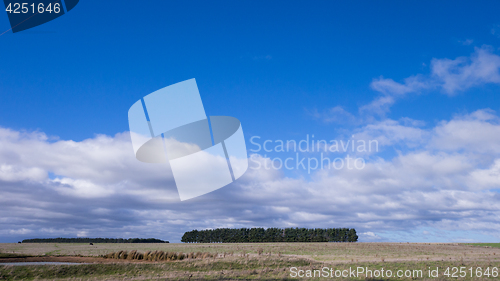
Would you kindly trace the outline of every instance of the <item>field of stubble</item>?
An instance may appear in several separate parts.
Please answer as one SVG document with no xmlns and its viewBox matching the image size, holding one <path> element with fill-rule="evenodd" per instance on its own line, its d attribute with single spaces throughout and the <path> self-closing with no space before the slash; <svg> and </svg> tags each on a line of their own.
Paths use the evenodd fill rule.
<svg viewBox="0 0 500 281">
<path fill-rule="evenodd" d="M 237 244 L 112 244 L 43 244 L 0 244 L 0 255 L 23 255 L 36 256 L 31 258 L 47 258 L 55 256 L 71 256 L 96 257 L 91 264 L 77 265 L 0 266 L 0 280 L 200 280 L 204 279 L 221 280 L 240 280 L 247 279 L 274 280 L 295 279 L 289 268 L 296 267 L 295 271 L 303 270 L 306 275 L 308 270 L 320 270 L 325 267 L 335 270 L 345 270 L 351 268 L 363 267 L 373 270 L 390 270 L 395 273 L 400 269 L 402 272 L 420 270 L 424 273 L 422 277 L 371 277 L 361 273 L 354 277 L 340 277 L 335 279 L 352 280 L 389 280 L 498 280 L 499 277 L 476 276 L 477 267 L 482 274 L 489 267 L 491 272 L 494 267 L 500 268 L 500 249 L 494 244 L 476 246 L 461 244 L 439 243 L 430 244 L 418 243 L 259 243 Z M 145 261 L 107 260 L 104 264 L 99 256 L 113 252 L 133 250 L 143 252 L 150 251 L 181 252 L 185 253 L 196 252 L 212 253 L 213 258 L 199 259 L 186 259 L 179 261 Z M 462 267 L 473 275 L 460 278 L 448 277 L 444 275 L 447 267 Z M 432 269 L 439 268 L 439 278 L 427 277 L 428 267 Z M 316 276 L 307 280 L 327 280 L 328 278 Z"/>
</svg>

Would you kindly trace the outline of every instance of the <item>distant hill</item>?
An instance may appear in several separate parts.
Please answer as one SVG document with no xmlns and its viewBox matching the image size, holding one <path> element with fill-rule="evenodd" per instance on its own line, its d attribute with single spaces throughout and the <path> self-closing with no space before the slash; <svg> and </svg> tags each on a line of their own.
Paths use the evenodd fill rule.
<svg viewBox="0 0 500 281">
<path fill-rule="evenodd" d="M 21 242 L 24 243 L 169 243 L 169 241 L 164 241 L 159 239 L 151 238 L 131 238 L 127 239 L 119 238 L 36 238 L 32 239 L 26 239 Z"/>
</svg>

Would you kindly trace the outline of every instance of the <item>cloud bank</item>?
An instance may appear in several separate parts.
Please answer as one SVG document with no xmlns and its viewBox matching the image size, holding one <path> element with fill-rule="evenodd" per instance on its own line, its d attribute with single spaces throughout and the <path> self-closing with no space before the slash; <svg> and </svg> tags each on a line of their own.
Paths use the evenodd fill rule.
<svg viewBox="0 0 500 281">
<path fill-rule="evenodd" d="M 0 127 L 0 239 L 7 243 L 25 238 L 67 236 L 114 237 L 153 237 L 178 242 L 184 231 L 195 229 L 225 227 L 355 227 L 361 235 L 361 241 L 441 241 L 498 240 L 500 227 L 500 157 L 500 119 L 495 112 L 486 109 L 442 121 L 432 128 L 423 129 L 418 121 L 386 119 L 362 126 L 352 132 L 357 139 L 377 139 L 384 151 L 392 151 L 395 145 L 399 148 L 394 156 L 382 158 L 378 155 L 371 155 L 363 170 L 317 170 L 310 179 L 286 177 L 280 170 L 251 169 L 237 182 L 204 196 L 180 203 L 169 164 L 148 164 L 137 161 L 134 157 L 128 131 L 111 136 L 101 135 L 79 142 L 48 137 L 43 132 L 23 132 Z M 264 162 L 270 159 L 257 156 L 258 160 Z"/>
</svg>

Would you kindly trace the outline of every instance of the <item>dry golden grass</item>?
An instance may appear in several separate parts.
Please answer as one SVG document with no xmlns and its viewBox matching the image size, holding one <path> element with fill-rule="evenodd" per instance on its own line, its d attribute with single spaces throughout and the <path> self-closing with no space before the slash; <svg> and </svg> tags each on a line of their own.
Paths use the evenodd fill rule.
<svg viewBox="0 0 500 281">
<path fill-rule="evenodd" d="M 199 252 L 195 254 L 187 254 L 180 252 L 179 253 L 175 252 L 153 251 L 154 252 L 148 251 L 144 253 L 141 253 L 135 250 L 129 252 L 125 251 L 113 252 L 105 254 L 100 256 L 106 259 L 139 260 L 156 262 L 157 261 L 178 261 L 186 259 L 184 258 L 193 259 L 199 259 L 214 258 L 214 259 L 219 257 L 218 253 L 212 254 L 207 252 L 203 253 Z"/>
<path fill-rule="evenodd" d="M 332 263 L 355 262 L 377 262 L 414 261 L 459 261 L 500 260 L 500 249 L 498 248 L 472 246 L 463 244 L 445 243 L 257 243 L 235 244 L 179 244 L 175 243 L 147 244 L 114 244 L 116 243 L 90 245 L 86 244 L 62 244 L 46 243 L 34 244 L 29 243 L 25 244 L 0 244 L 0 253 L 11 253 L 37 255 L 61 255 L 102 256 L 114 252 L 114 258 L 127 259 L 137 259 L 132 256 L 143 254 L 143 259 L 152 261 L 162 259 L 162 255 L 172 260 L 177 253 L 185 253 L 186 258 L 199 258 L 206 254 L 225 253 L 218 256 L 242 256 L 256 256 L 260 254 L 266 256 L 295 256 L 317 261 Z"/>
<path fill-rule="evenodd" d="M 213 279 L 277 279 L 290 278 L 290 267 L 294 266 L 304 270 L 321 268 L 325 266 L 340 269 L 362 266 L 373 268 L 400 269 L 423 269 L 439 267 L 443 269 L 448 266 L 484 267 L 500 267 L 500 248 L 471 246 L 463 244 L 441 243 L 263 243 L 255 244 L 94 244 L 94 246 L 79 244 L 0 244 L 0 252 L 37 255 L 58 255 L 107 256 L 103 261 L 118 260 L 105 264 L 95 264 L 72 266 L 31 266 L 22 271 L 0 266 L 0 279 L 4 278 L 8 280 L 31 279 L 26 276 L 37 276 L 37 281 L 45 278 L 52 280 L 176 280 Z M 436 279 L 423 278 L 417 280 L 456 280 L 441 276 Z M 483 280 L 479 278 L 466 278 L 465 280 Z M 365 280 L 364 276 L 357 280 Z"/>
</svg>

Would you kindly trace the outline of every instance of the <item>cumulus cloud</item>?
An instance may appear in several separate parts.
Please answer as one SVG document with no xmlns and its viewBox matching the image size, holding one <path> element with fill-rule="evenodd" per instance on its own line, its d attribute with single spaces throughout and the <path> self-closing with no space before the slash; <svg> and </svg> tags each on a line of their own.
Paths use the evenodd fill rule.
<svg viewBox="0 0 500 281">
<path fill-rule="evenodd" d="M 496 116 L 492 110 L 479 110 L 469 115 L 456 116 L 453 120 L 440 122 L 434 129 L 434 133 L 433 137 L 430 141 L 431 146 L 442 150 L 455 151 L 460 150 L 473 151 L 479 153 L 500 153 L 500 119 Z"/>
<path fill-rule="evenodd" d="M 372 140 L 376 140 L 379 145 L 384 146 L 392 146 L 396 144 L 403 144 L 407 146 L 413 147 L 421 145 L 429 136 L 429 131 L 419 128 L 423 123 L 406 118 L 399 120 L 386 119 L 366 125 L 356 131 L 354 135 L 356 139 Z"/>
<path fill-rule="evenodd" d="M 168 164 L 145 164 L 135 159 L 127 132 L 109 136 L 100 135 L 79 142 L 50 138 L 39 132 L 21 132 L 0 127 L 0 238 L 4 241 L 33 237 L 75 236 L 150 237 L 179 241 L 183 232 L 193 229 L 224 227 L 355 227 L 363 241 L 382 241 L 394 238 L 394 233 L 416 233 L 413 241 L 418 241 L 424 227 L 428 231 L 466 231 L 452 239 L 467 239 L 470 233 L 480 232 L 492 240 L 500 238 L 500 197 L 497 191 L 500 187 L 500 153 L 497 143 L 500 127 L 496 113 L 490 110 L 482 110 L 440 122 L 435 127 L 424 129 L 419 121 L 406 119 L 382 121 L 359 128 L 355 133 L 356 138 L 376 138 L 386 150 L 397 144 L 407 147 L 393 156 L 384 158 L 377 154 L 371 155 L 364 169 L 318 170 L 309 177 L 288 178 L 281 170 L 250 168 L 242 178 L 228 186 L 198 198 L 180 202 Z M 269 164 L 270 159 L 256 154 L 255 161 Z M 474 137 L 461 131 L 468 126 L 475 129 Z"/>
</svg>

